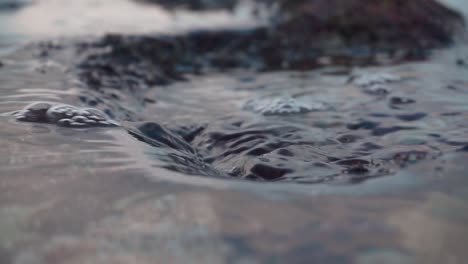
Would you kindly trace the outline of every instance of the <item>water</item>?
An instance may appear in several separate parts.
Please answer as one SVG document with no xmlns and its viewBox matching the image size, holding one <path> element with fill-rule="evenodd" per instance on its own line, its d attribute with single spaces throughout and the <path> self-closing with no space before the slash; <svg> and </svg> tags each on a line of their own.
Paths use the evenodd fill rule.
<svg viewBox="0 0 468 264">
<path fill-rule="evenodd" d="M 89 89 L 77 75 L 81 69 L 73 67 L 85 57 L 75 53 L 77 40 L 83 32 L 98 35 L 112 27 L 123 33 L 139 30 L 143 33 L 169 27 L 163 23 L 130 22 L 123 19 L 115 26 L 110 13 L 105 13 L 107 23 L 87 31 L 109 4 L 102 0 L 96 9 L 94 4 L 85 0 L 83 6 L 96 11 L 87 16 L 68 16 L 50 29 L 48 24 L 42 26 L 24 19 L 39 14 L 48 3 L 55 8 L 64 8 L 57 1 L 47 1 L 6 14 L 8 23 L 24 26 L 8 28 L 15 32 L 2 35 L 1 42 L 17 50 L 3 56 L 0 74 L 0 263 L 258 263 L 329 263 L 466 263 L 467 182 L 466 169 L 468 134 L 467 116 L 468 86 L 467 68 L 455 62 L 467 54 L 464 44 L 434 53 L 428 61 L 389 66 L 358 68 L 329 67 L 307 72 L 283 71 L 258 74 L 244 70 L 184 76 L 187 80 L 151 87 L 139 82 L 133 91 L 113 88 Z M 105 117 L 119 122 L 119 126 L 71 128 L 47 118 L 17 121 L 13 113 L 36 101 L 99 109 Z M 70 36 L 52 43 L 19 46 L 26 40 L 58 37 L 53 32 Z M 119 5 L 135 8 L 135 12 L 153 12 L 122 0 Z M 214 13 L 212 19 L 226 19 L 227 14 Z M 241 16 L 240 26 L 253 23 Z M 150 13 L 139 18 L 152 20 Z"/>
</svg>

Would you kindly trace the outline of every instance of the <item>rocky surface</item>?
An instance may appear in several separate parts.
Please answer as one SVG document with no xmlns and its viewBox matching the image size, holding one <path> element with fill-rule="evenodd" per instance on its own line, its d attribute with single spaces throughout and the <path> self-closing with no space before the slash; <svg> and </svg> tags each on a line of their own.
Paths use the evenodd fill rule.
<svg viewBox="0 0 468 264">
<path fill-rule="evenodd" d="M 381 46 L 393 47 L 397 46 L 424 47 L 438 46 L 449 41 L 455 28 L 464 23 L 460 14 L 447 8 L 435 0 L 415 0 L 411 1 L 391 0 L 382 1 L 368 0 L 333 0 L 329 1 L 315 0 L 253 0 L 258 5 L 262 4 L 279 7 L 279 11 L 271 14 L 274 27 L 278 27 L 278 32 L 283 32 L 283 38 L 287 34 L 292 41 L 298 38 L 304 40 L 310 38 L 306 45 L 311 45 L 321 35 L 340 38 L 344 45 L 356 43 L 377 47 Z M 246 1 L 230 0 L 214 1 L 210 0 L 184 1 L 146 0 L 144 1 L 160 4 L 166 7 L 173 8 L 181 7 L 198 10 L 216 9 L 225 8 L 230 9 Z M 335 41 L 332 37 L 331 42 Z M 324 41 L 320 38 L 320 42 Z"/>
<path fill-rule="evenodd" d="M 309 1 L 279 1 L 280 11 L 275 14 L 270 25 L 253 29 L 199 31 L 175 36 L 163 35 L 149 36 L 108 35 L 99 40 L 80 44 L 83 52 L 94 50 L 80 65 L 80 76 L 93 88 L 106 87 L 137 89 L 155 85 L 164 85 L 176 80 L 183 80 L 186 74 L 198 74 L 209 71 L 224 71 L 235 68 L 250 69 L 262 71 L 283 70 L 306 70 L 328 65 L 361 65 L 397 63 L 403 61 L 424 59 L 431 49 L 445 46 L 451 43 L 454 32 L 464 25 L 464 19 L 457 13 L 432 0 L 402 1 L 345 1 L 341 0 L 325 1 L 307 0 Z"/>
</svg>

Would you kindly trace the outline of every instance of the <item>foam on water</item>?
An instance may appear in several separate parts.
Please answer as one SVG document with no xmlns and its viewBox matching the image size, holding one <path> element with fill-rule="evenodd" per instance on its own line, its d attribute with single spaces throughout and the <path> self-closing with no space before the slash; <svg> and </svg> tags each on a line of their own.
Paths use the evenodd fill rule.
<svg viewBox="0 0 468 264">
<path fill-rule="evenodd" d="M 55 124 L 59 126 L 82 128 L 85 127 L 107 127 L 116 126 L 120 125 L 105 114 L 105 113 L 95 108 L 80 108 L 69 105 L 45 102 L 38 102 L 28 105 L 23 109 L 14 113 L 15 118 L 19 121 L 31 122 L 48 123 Z"/>
<path fill-rule="evenodd" d="M 374 73 L 362 72 L 358 72 L 350 77 L 350 82 L 355 85 L 359 86 L 364 92 L 373 95 L 384 95 L 388 94 L 392 91 L 392 87 L 388 84 L 390 84 L 402 81 L 402 79 L 400 76 L 389 73 L 382 72 Z"/>
<path fill-rule="evenodd" d="M 246 102 L 243 109 L 247 110 L 265 115 L 283 115 L 298 114 L 305 113 L 313 111 L 323 111 L 329 109 L 328 105 L 324 103 L 319 101 L 303 102 L 302 100 L 298 99 L 288 96 L 279 96 L 281 97 L 265 98 L 260 98 L 252 99 Z"/>
<path fill-rule="evenodd" d="M 374 73 L 358 72 L 358 73 L 352 76 L 351 79 L 352 83 L 354 84 L 362 87 L 366 87 L 381 84 L 379 85 L 397 82 L 401 81 L 402 79 L 401 77 L 393 74 L 383 72 L 379 73 Z"/>
</svg>

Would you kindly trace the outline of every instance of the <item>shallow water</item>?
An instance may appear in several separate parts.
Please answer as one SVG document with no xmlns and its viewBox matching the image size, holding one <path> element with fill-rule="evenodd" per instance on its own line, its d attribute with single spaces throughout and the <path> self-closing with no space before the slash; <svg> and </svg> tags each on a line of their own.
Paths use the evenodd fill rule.
<svg viewBox="0 0 468 264">
<path fill-rule="evenodd" d="M 467 68 L 455 62 L 468 54 L 468 49 L 461 43 L 456 47 L 434 53 L 429 61 L 391 66 L 354 69 L 332 67 L 306 72 L 275 72 L 259 74 L 243 71 L 187 76 L 188 80 L 131 92 L 109 88 L 93 90 L 80 81 L 74 66 L 79 59 L 75 52 L 75 40 L 57 40 L 61 48 L 47 48 L 47 57 L 43 53 L 45 44 L 17 47 L 21 41 L 10 41 L 17 50 L 0 58 L 4 65 L 0 71 L 0 263 L 286 263 L 354 263 L 465 263 L 468 256 L 464 246 L 467 241 L 467 203 L 468 85 Z M 68 128 L 52 123 L 18 122 L 11 113 L 37 101 L 61 103 L 81 107 L 96 107 L 121 123 L 121 127 Z M 41 4 L 16 11 L 8 23 L 26 23 L 12 35 L 22 39 L 50 38 L 49 29 L 33 31 L 34 25 L 17 14 L 40 12 Z M 74 39 L 88 28 L 78 25 L 79 30 L 67 30 Z M 85 19 L 58 24 L 96 23 Z M 110 23 L 96 28 L 97 35 L 106 30 Z M 135 24 L 122 20 L 131 33 Z M 11 40 L 2 35 L 1 44 Z"/>
</svg>

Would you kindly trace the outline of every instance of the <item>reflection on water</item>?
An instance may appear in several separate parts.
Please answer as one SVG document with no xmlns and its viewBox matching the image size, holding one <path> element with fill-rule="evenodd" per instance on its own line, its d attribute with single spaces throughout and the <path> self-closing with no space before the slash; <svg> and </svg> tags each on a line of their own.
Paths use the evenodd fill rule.
<svg viewBox="0 0 468 264">
<path fill-rule="evenodd" d="M 418 263 L 438 263 L 445 262 L 462 263 L 466 261 L 467 254 L 463 245 L 466 241 L 466 237 L 468 233 L 466 226 L 463 222 L 467 220 L 468 215 L 465 213 L 467 209 L 466 196 L 461 198 L 436 192 L 428 194 L 426 200 L 421 204 L 416 207 L 396 213 L 389 218 L 390 224 L 395 226 L 403 232 L 403 245 L 416 253 Z M 451 255 L 445 255 L 444 252 L 451 252 Z M 468 190 L 465 187 L 464 192 Z"/>
<path fill-rule="evenodd" d="M 117 90 L 94 91 L 84 87 L 69 68 L 77 60 L 66 40 L 63 49 L 52 50 L 49 58 L 42 58 L 38 46 L 32 45 L 0 59 L 4 65 L 0 70 L 0 221 L 0 263 L 308 263 L 312 260 L 318 263 L 465 263 L 468 256 L 464 246 L 467 241 L 467 159 L 468 129 L 466 125 L 468 82 L 464 68 L 455 64 L 457 54 L 452 49 L 438 53 L 428 62 L 365 69 L 364 72 L 393 73 L 403 77 L 403 82 L 383 82 L 386 93 L 370 88 L 369 78 L 354 83 L 348 81 L 349 75 L 334 68 L 307 72 L 278 72 L 253 75 L 249 71 L 188 77 L 190 81 L 155 87 L 138 94 Z M 191 146 L 199 145 L 204 155 L 246 144 L 250 139 L 233 142 L 227 137 L 225 146 L 206 147 L 204 139 L 220 140 L 219 132 L 227 133 L 227 124 L 236 126 L 235 118 L 246 120 L 245 125 L 272 124 L 300 127 L 300 138 L 323 143 L 321 151 L 345 156 L 362 141 L 371 141 L 374 145 L 366 144 L 372 157 L 385 161 L 389 153 L 404 153 L 409 149 L 418 151 L 399 156 L 393 175 L 350 185 L 340 183 L 312 185 L 261 183 L 192 176 L 165 169 L 168 160 L 153 157 L 167 157 L 172 150 L 152 146 L 131 137 L 123 127 L 88 128 L 76 129 L 40 123 L 18 122 L 9 114 L 35 101 L 64 103 L 81 107 L 92 106 L 113 114 L 117 120 L 143 120 L 166 124 L 167 128 L 180 133 L 193 130 L 179 128 L 178 124 L 201 124 L 209 128 Z M 61 10 L 37 23 L 31 18 L 44 13 L 45 3 L 53 3 L 59 11 L 68 5 L 50 0 L 17 11 L 7 21 L 18 26 L 13 29 L 32 38 L 50 35 L 55 23 L 71 27 L 56 31 L 58 36 L 101 32 L 117 29 L 143 32 L 168 29 L 170 14 L 158 13 L 162 22 L 155 25 L 147 23 L 160 10 L 154 7 L 140 9 L 130 2 L 116 0 L 111 8 L 106 1 L 69 2 L 74 6 L 68 11 L 83 12 L 82 7 L 93 2 L 91 13 L 61 22 Z M 289 109 L 287 104 L 325 102 L 330 107 L 322 111 L 308 111 L 299 115 L 266 115 L 244 108 L 251 99 L 283 98 L 286 86 L 288 103 L 280 100 L 273 105 L 275 109 Z M 309 159 L 324 158 L 316 153 L 305 153 L 316 145 L 265 154 L 271 161 L 282 156 L 291 159 L 285 165 L 299 168 L 297 173 L 334 171 L 337 167 L 325 168 L 290 158 L 290 154 Z M 240 161 L 228 155 L 219 155 L 211 164 L 219 171 L 227 171 L 240 162 L 257 162 L 252 158 Z M 215 21 L 226 19 L 227 14 L 212 14 Z M 117 15 L 113 9 L 128 8 L 129 13 Z M 268 136 L 266 140 L 277 140 L 282 131 Z M 125 127 L 137 127 L 137 122 L 122 122 Z M 181 15 L 183 21 L 199 20 Z M 415 129 L 392 129 L 409 125 Z M 132 12 L 140 13 L 134 22 Z M 421 152 L 432 154 L 421 158 Z M 457 52 L 467 51 L 462 45 Z M 377 144 L 386 147 L 379 151 Z"/>
</svg>

